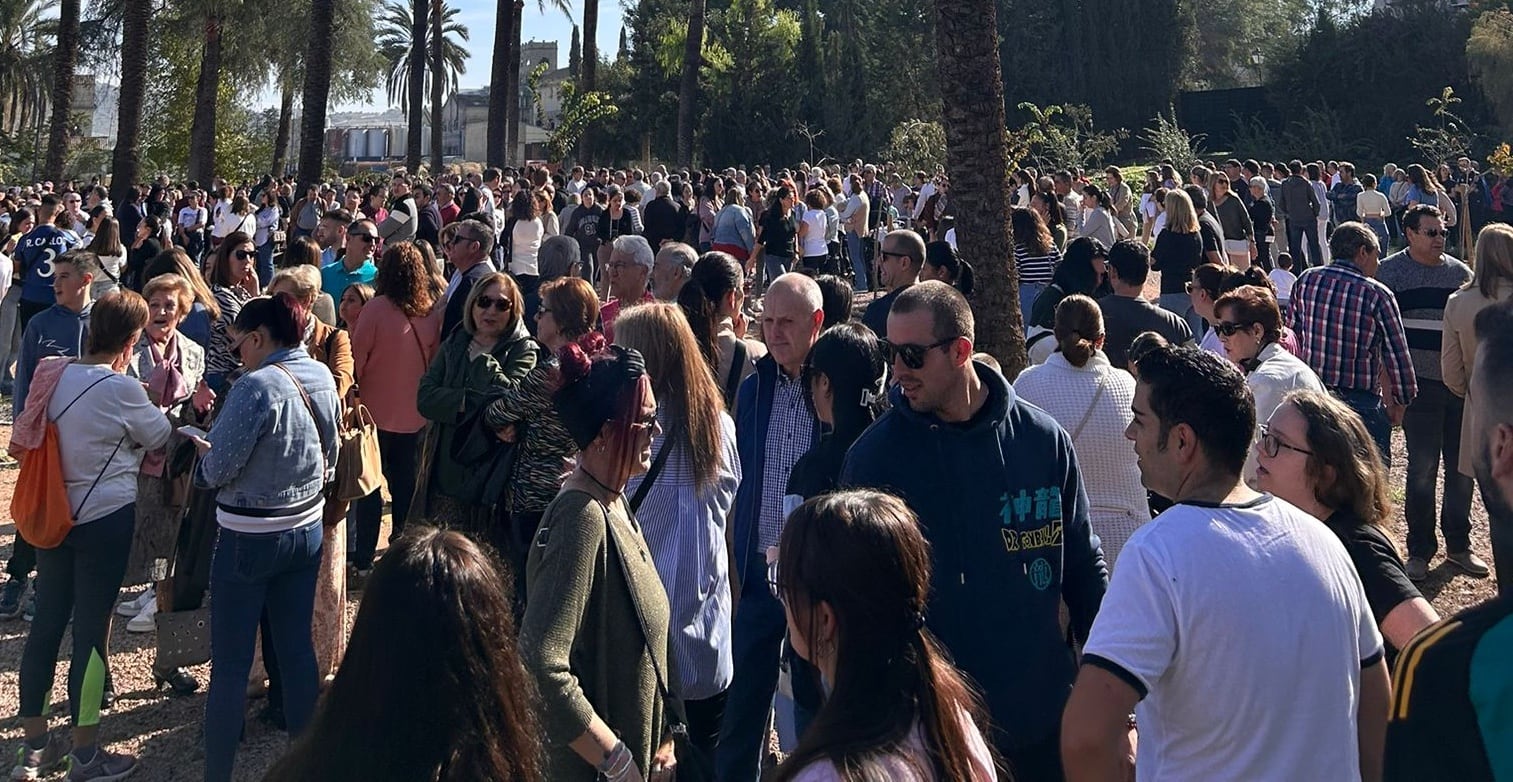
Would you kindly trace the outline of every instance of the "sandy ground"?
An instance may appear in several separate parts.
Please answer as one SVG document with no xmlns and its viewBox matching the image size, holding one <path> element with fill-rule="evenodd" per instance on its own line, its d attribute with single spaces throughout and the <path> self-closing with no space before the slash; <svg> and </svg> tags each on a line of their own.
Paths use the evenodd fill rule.
<svg viewBox="0 0 1513 782">
<path fill-rule="evenodd" d="M 166 782 L 201 779 L 203 765 L 202 724 L 209 665 L 192 669 L 202 686 L 195 696 L 175 697 L 152 689 L 150 666 L 154 650 L 152 634 L 127 634 L 124 620 L 115 622 L 112 635 L 111 664 L 119 699 L 102 721 L 101 738 L 112 751 L 136 754 L 142 761 L 134 778 Z M 0 716 L 0 757 L 7 767 L 22 736 L 18 710 L 18 667 L 29 624 L 19 620 L 0 623 Z M 1429 579 L 1420 587 L 1438 611 L 1446 615 L 1490 598 L 1496 590 L 1492 579 L 1471 579 L 1445 563 L 1441 557 L 1431 564 Z M 258 780 L 287 747 L 286 738 L 251 718 L 262 708 L 262 700 L 249 701 L 247 737 L 238 755 L 237 780 Z M 1472 510 L 1472 548 L 1491 564 L 1486 511 L 1477 496 Z M 1401 431 L 1396 431 L 1393 440 L 1394 464 L 1392 471 L 1395 502 L 1402 503 L 1406 458 Z M 51 703 L 66 703 L 67 652 L 70 642 L 64 637 Z M 8 560 L 14 534 L 8 511 L 0 512 L 0 559 Z M 8 508 L 16 477 L 14 464 L 0 470 L 0 508 Z M 9 441 L 9 399 L 1 407 L 0 446 Z M 1401 547 L 1407 532 L 1400 508 L 1391 534 Z M 52 722 L 55 727 L 66 724 L 66 708 L 54 710 Z M 349 612 L 355 612 L 356 600 L 349 603 Z M 859 295 L 858 312 L 865 303 Z"/>
</svg>

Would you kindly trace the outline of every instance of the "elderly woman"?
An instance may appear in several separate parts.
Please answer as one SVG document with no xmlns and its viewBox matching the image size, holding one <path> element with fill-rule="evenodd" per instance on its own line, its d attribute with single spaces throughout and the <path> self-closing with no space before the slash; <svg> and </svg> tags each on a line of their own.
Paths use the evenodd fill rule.
<svg viewBox="0 0 1513 782">
<path fill-rule="evenodd" d="M 614 323 L 622 309 L 655 300 L 649 289 L 650 276 L 655 264 L 655 255 L 647 240 L 639 236 L 621 236 L 613 241 L 612 248 L 607 265 L 608 275 L 609 298 L 601 310 L 602 330 L 607 340 L 612 342 L 614 338 Z"/>
<path fill-rule="evenodd" d="M 234 383 L 207 439 L 195 440 L 202 457 L 196 482 L 221 489 L 216 497 L 219 532 L 211 578 L 212 605 L 211 620 L 212 674 L 204 724 L 206 782 L 230 781 L 244 721 L 245 700 L 259 622 L 265 610 L 280 667 L 286 720 L 290 736 L 297 736 L 311 719 L 320 679 L 310 630 L 322 541 L 323 489 L 335 469 L 340 401 L 330 370 L 310 357 L 304 346 L 310 314 L 295 298 L 282 291 L 272 297 L 249 300 L 234 320 L 232 352 L 242 360 L 246 370 Z"/>
<path fill-rule="evenodd" d="M 516 582 L 516 600 L 524 601 L 526 556 L 543 513 L 572 469 L 572 458 L 578 450 L 552 404 L 552 394 L 561 382 L 557 356 L 568 344 L 579 343 L 588 352 L 603 342 L 593 327 L 599 316 L 599 300 L 588 282 L 572 275 L 543 284 L 541 291 L 542 303 L 536 314 L 536 338 L 546 350 L 517 386 L 491 389 L 484 422 L 505 440 L 518 443 L 514 479 L 503 502 L 510 536 L 508 545 L 497 553 L 509 559 Z"/>
<path fill-rule="evenodd" d="M 1272 293 L 1261 286 L 1245 285 L 1219 296 L 1213 307 L 1216 318 L 1214 328 L 1227 356 L 1246 373 L 1246 380 L 1254 395 L 1257 421 L 1264 423 L 1290 392 L 1297 390 L 1325 391 L 1322 383 L 1311 368 L 1282 346 L 1282 314 Z M 1248 457 L 1244 472 L 1247 481 L 1255 482 L 1257 461 L 1256 455 L 1253 450 Z"/>
<path fill-rule="evenodd" d="M 650 552 L 625 495 L 628 478 L 650 469 L 653 439 L 659 434 L 656 403 L 640 354 L 621 347 L 590 357 L 575 343 L 560 351 L 562 384 L 554 394 L 554 406 L 579 449 L 578 464 L 546 511 L 530 553 L 527 574 L 529 596 L 521 629 L 521 653 L 538 686 L 548 756 L 546 777 L 557 782 L 634 779 L 670 780 L 674 759 L 668 699 L 669 604 Z"/>
<path fill-rule="evenodd" d="M 476 540 L 501 549 L 504 538 L 494 519 L 495 498 L 485 497 L 484 472 L 454 456 L 453 440 L 467 434 L 460 426 L 473 424 L 491 393 L 500 388 L 516 388 L 537 362 L 537 346 L 524 327 L 521 291 L 508 275 L 496 272 L 479 279 L 467 297 L 461 328 L 445 340 L 418 386 L 417 409 L 431 424 L 421 454 L 419 481 L 412 516 L 439 526 L 454 527 L 473 534 Z"/>
<path fill-rule="evenodd" d="M 143 290 L 148 308 L 148 321 L 125 373 L 141 382 L 151 400 L 176 425 L 205 426 L 214 396 L 204 382 L 205 352 L 177 329 L 193 304 L 193 290 L 187 279 L 167 273 L 149 280 Z M 158 582 L 135 600 L 119 605 L 117 613 L 133 617 L 126 628 L 134 632 L 151 632 L 159 605 L 157 594 L 167 576 L 168 565 L 178 539 L 190 460 L 181 459 L 177 449 L 165 448 L 145 453 L 137 479 L 136 523 L 124 583 Z M 182 669 L 169 670 L 153 668 L 154 682 L 180 695 L 192 694 L 199 687 L 195 679 Z"/>
</svg>

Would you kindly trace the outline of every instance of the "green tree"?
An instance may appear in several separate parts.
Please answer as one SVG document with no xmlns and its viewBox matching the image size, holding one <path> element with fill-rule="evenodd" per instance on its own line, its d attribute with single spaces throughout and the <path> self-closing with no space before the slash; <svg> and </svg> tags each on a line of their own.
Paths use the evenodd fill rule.
<svg viewBox="0 0 1513 782">
<path fill-rule="evenodd" d="M 117 137 L 111 164 L 111 197 L 116 204 L 125 204 L 129 199 L 130 191 L 139 181 L 142 108 L 147 78 L 149 24 L 153 10 L 150 3 L 127 3 L 123 10 L 121 58 L 121 84 L 118 98 Z"/>
<path fill-rule="evenodd" d="M 47 106 L 46 92 L 49 83 L 45 61 L 53 50 L 57 24 L 50 16 L 58 0 L 0 0 L 0 130 L 14 135 L 33 127 Z"/>
<path fill-rule="evenodd" d="M 1513 12 L 1504 9 L 1482 13 L 1473 24 L 1466 48 L 1466 55 L 1472 77 L 1494 109 L 1505 131 L 1513 131 Z"/>
<path fill-rule="evenodd" d="M 55 180 L 62 180 L 69 133 L 69 122 L 72 105 L 73 76 L 79 52 L 78 41 L 81 8 L 79 0 L 61 0 L 55 48 L 49 66 L 53 74 L 53 79 L 50 102 L 51 114 L 43 173 L 44 177 Z"/>
<path fill-rule="evenodd" d="M 385 90 L 390 103 L 402 108 L 407 114 L 410 130 L 406 153 L 406 165 L 413 170 L 420 162 L 424 108 L 427 94 L 432 97 L 432 128 L 439 127 L 440 107 L 436 100 L 438 85 L 443 93 L 457 90 L 460 75 L 465 72 L 470 52 L 464 44 L 469 38 L 469 29 L 457 19 L 459 11 L 442 0 L 417 0 L 418 10 L 396 0 L 384 0 L 377 25 L 377 47 L 385 67 Z M 440 36 L 431 20 L 433 5 L 439 5 Z M 438 39 L 441 70 L 433 66 L 438 51 L 433 46 Z"/>
<path fill-rule="evenodd" d="M 309 34 L 304 63 L 304 76 L 297 192 L 304 195 L 306 188 L 320 180 L 324 161 L 323 151 L 328 102 L 331 90 L 333 60 L 329 43 L 334 38 L 336 0 L 312 0 L 309 21 Z"/>
</svg>

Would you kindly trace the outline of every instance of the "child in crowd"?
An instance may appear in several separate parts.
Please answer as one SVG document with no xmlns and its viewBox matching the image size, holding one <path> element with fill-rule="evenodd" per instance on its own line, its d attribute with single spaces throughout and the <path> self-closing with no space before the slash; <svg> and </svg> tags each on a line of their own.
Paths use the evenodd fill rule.
<svg viewBox="0 0 1513 782">
<path fill-rule="evenodd" d="M 1289 252 L 1280 252 L 1277 258 L 1276 268 L 1269 272 L 1269 277 L 1276 287 L 1278 305 L 1285 311 L 1290 299 L 1290 292 L 1298 277 L 1292 272 L 1293 262 Z"/>
</svg>

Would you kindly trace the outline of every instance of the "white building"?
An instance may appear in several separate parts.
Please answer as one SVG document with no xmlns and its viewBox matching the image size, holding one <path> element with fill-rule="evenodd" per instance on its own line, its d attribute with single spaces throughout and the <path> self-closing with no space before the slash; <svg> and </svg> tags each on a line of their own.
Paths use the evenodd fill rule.
<svg viewBox="0 0 1513 782">
<path fill-rule="evenodd" d="M 522 119 L 519 145 L 510 158 L 515 161 L 544 158 L 543 148 L 561 113 L 561 87 L 568 77 L 567 69 L 558 67 L 556 41 L 526 41 L 521 47 L 519 115 Z M 488 110 L 491 88 L 486 87 L 454 93 L 443 107 L 443 149 L 446 156 L 481 162 L 487 158 L 488 138 Z M 543 63 L 548 67 L 538 81 L 539 107 L 530 87 L 531 72 Z"/>
</svg>

